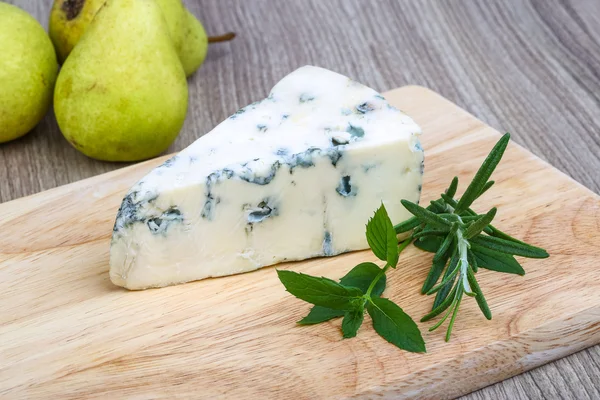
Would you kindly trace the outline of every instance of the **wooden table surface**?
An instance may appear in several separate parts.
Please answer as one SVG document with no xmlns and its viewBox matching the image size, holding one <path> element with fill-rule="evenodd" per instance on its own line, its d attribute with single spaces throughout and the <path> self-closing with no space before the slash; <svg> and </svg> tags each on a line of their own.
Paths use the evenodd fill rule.
<svg viewBox="0 0 600 400">
<path fill-rule="evenodd" d="M 600 0 L 439 0 L 373 1 L 362 0 L 184 0 L 190 10 L 202 20 L 209 35 L 233 30 L 239 34 L 234 42 L 211 46 L 205 65 L 190 79 L 190 106 L 184 129 L 168 152 L 181 150 L 240 107 L 265 96 L 276 81 L 299 66 L 313 64 L 340 72 L 381 91 L 411 84 L 427 86 L 448 98 L 500 131 L 510 131 L 516 141 L 596 193 L 600 193 Z M 64 140 L 51 113 L 24 138 L 0 146 L 0 203 L 125 166 L 87 159 Z M 468 395 L 465 399 L 492 399 L 549 398 L 600 399 L 600 345 Z M 32 14 L 46 27 L 52 0 L 8 0 Z"/>
</svg>

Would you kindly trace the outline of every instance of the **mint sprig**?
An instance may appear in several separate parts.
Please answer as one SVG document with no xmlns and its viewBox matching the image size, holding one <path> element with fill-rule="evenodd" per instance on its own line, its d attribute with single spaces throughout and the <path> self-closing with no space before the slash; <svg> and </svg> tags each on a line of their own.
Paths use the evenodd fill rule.
<svg viewBox="0 0 600 400">
<path fill-rule="evenodd" d="M 376 257 L 387 263 L 381 268 L 373 262 L 362 263 L 356 266 L 337 283 L 327 278 L 311 276 L 286 270 L 277 270 L 278 275 L 286 290 L 298 298 L 314 305 L 307 316 L 300 320 L 297 324 L 306 325 L 321 323 L 343 315 L 342 330 L 344 339 L 354 337 L 363 323 L 365 310 L 367 310 L 372 320 L 375 331 L 385 339 L 400 348 L 412 352 L 426 352 L 425 343 L 415 322 L 398 306 L 390 300 L 381 297 L 386 285 L 386 273 L 389 268 L 395 268 L 401 252 L 412 240 L 406 240 L 399 245 L 393 225 L 383 204 L 369 221 L 366 227 L 367 241 Z"/>
<path fill-rule="evenodd" d="M 344 338 L 354 338 L 363 322 L 365 310 L 370 314 L 374 330 L 386 340 L 400 348 L 412 352 L 425 352 L 425 344 L 416 323 L 397 305 L 389 299 L 381 297 L 386 285 L 386 272 L 391 268 L 396 268 L 400 253 L 411 243 L 422 250 L 435 253 L 431 267 L 421 289 L 422 294 L 436 295 L 431 311 L 422 318 L 421 323 L 441 316 L 440 320 L 431 327 L 430 331 L 437 329 L 447 321 L 446 342 L 450 339 L 460 306 L 465 296 L 474 298 L 486 319 L 492 319 L 492 314 L 476 276 L 480 268 L 501 272 L 522 275 L 526 272 L 514 257 L 545 258 L 549 256 L 545 250 L 519 240 L 490 225 L 498 212 L 495 207 L 483 214 L 478 214 L 469 207 L 495 184 L 489 179 L 502 158 L 511 136 L 506 133 L 496 144 L 479 169 L 461 198 L 455 199 L 459 183 L 457 176 L 453 179 L 447 190 L 426 207 L 401 199 L 402 204 L 414 216 L 394 227 L 383 204 L 369 221 L 366 228 L 367 241 L 375 256 L 386 263 L 383 268 L 370 262 L 360 264 L 355 267 L 337 283 L 327 278 L 320 278 L 288 271 L 278 271 L 279 278 L 289 292 L 297 297 L 314 305 L 309 314 L 297 323 L 303 325 L 316 324 L 343 316 L 342 331 Z M 398 244 L 396 234 L 411 232 L 410 236 Z"/>
<path fill-rule="evenodd" d="M 340 279 L 340 285 L 359 288 L 365 294 L 371 283 L 382 270 L 379 266 L 371 262 L 367 262 L 356 265 L 350 272 Z M 298 324 L 303 325 L 310 325 L 328 321 L 335 318 L 344 316 L 345 312 L 320 306 L 314 306 L 310 311 L 308 315 L 299 321 Z M 372 296 L 380 296 L 383 292 L 386 286 L 386 277 L 384 274 L 377 282 L 372 292 Z"/>
</svg>

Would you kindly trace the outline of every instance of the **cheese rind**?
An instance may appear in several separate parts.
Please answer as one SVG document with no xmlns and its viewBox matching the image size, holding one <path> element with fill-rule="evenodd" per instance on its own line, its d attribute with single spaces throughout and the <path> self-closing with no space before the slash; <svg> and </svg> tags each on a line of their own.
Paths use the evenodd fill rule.
<svg viewBox="0 0 600 400">
<path fill-rule="evenodd" d="M 413 120 L 387 103 L 380 94 L 344 76 L 319 68 L 308 66 L 296 70 L 278 83 L 267 98 L 243 108 L 167 162 L 151 172 L 130 189 L 117 213 L 111 245 L 110 276 L 114 284 L 131 289 L 159 287 L 206 278 L 239 273 L 282 262 L 336 254 L 367 248 L 364 225 L 383 201 L 393 221 L 400 221 L 409 217 L 399 199 L 419 201 L 423 170 L 423 152 L 418 140 L 420 129 Z"/>
</svg>

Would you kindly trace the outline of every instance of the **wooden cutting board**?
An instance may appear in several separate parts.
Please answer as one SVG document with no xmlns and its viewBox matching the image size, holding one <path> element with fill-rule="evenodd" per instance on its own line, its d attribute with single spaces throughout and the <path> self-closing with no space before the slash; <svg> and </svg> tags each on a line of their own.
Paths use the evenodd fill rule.
<svg viewBox="0 0 600 400">
<path fill-rule="evenodd" d="M 487 322 L 472 299 L 463 302 L 450 344 L 443 341 L 444 330 L 427 333 L 428 324 L 420 324 L 428 349 L 427 355 L 406 353 L 385 342 L 373 331 L 368 316 L 356 339 L 341 339 L 339 320 L 317 326 L 299 327 L 294 324 L 310 307 L 285 292 L 272 267 L 250 273 L 155 290 L 132 292 L 113 286 L 108 277 L 109 243 L 115 214 L 126 189 L 149 170 L 164 161 L 164 157 L 0 205 L 0 398 L 215 398 L 282 398 L 305 399 L 358 397 L 423 398 L 446 398 L 464 394 L 600 342 L 600 256 L 596 248 L 600 245 L 600 197 L 512 142 L 494 177 L 498 184 L 477 203 L 479 212 L 498 205 L 497 227 L 548 250 L 552 257 L 544 260 L 521 259 L 528 274 L 523 277 L 483 270 L 477 275 L 495 318 Z M 410 86 L 388 92 L 385 97 L 416 119 L 424 131 L 422 140 L 426 153 L 424 204 L 443 190 L 456 173 L 465 186 L 500 134 L 450 102 L 425 88 Z M 428 311 L 433 299 L 418 294 L 432 255 L 410 247 L 402 256 L 398 269 L 390 273 L 386 294 L 417 320 Z M 279 267 L 337 279 L 360 261 L 377 261 L 367 250 L 331 258 L 284 264 Z"/>
</svg>

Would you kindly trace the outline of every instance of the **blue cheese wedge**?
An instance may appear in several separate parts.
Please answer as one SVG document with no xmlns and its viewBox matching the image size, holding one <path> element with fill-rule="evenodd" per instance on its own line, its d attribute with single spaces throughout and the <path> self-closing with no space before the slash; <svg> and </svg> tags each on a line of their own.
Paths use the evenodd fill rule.
<svg viewBox="0 0 600 400">
<path fill-rule="evenodd" d="M 422 131 L 412 119 L 391 105 L 377 92 L 342 75 L 318 67 L 306 66 L 293 72 L 277 83 L 267 98 L 244 107 L 191 145 L 152 171 L 129 190 L 117 214 L 110 250 L 110 278 L 114 284 L 131 289 L 161 287 L 200 279 L 241 273 L 282 262 L 336 254 L 367 248 L 364 226 L 380 204 L 384 203 L 393 221 L 402 221 L 410 216 L 399 200 L 419 201 L 421 188 L 424 156 L 418 138 Z"/>
</svg>

